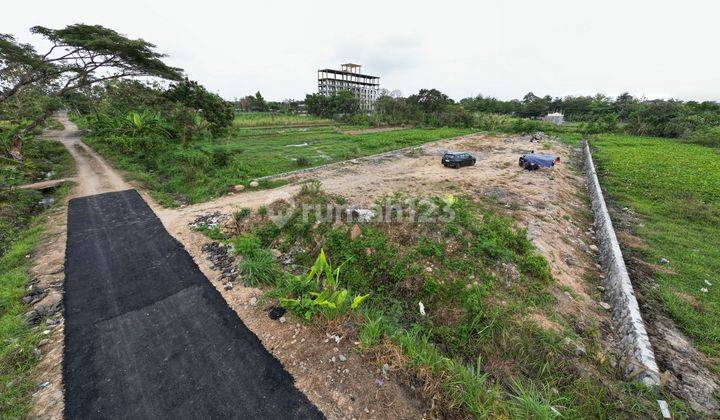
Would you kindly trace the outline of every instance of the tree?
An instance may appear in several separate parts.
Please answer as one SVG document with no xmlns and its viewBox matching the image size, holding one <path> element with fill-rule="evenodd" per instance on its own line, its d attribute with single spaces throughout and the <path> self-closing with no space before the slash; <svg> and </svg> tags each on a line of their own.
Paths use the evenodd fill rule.
<svg viewBox="0 0 720 420">
<path fill-rule="evenodd" d="M 522 107 L 520 111 L 520 116 L 525 117 L 539 117 L 548 113 L 550 106 L 549 100 L 553 100 L 548 96 L 543 98 L 537 97 L 534 93 L 530 92 L 524 96 L 522 102 Z"/>
<path fill-rule="evenodd" d="M 313 115 L 329 118 L 339 114 L 348 115 L 357 114 L 360 110 L 359 99 L 349 90 L 343 90 L 335 92 L 328 96 L 317 93 L 306 95 L 305 103 L 307 112 Z"/>
<path fill-rule="evenodd" d="M 358 98 L 349 90 L 342 90 L 331 95 L 331 108 L 333 114 L 352 115 L 358 113 L 360 110 L 360 104 Z"/>
<path fill-rule="evenodd" d="M 59 99 L 72 92 L 109 80 L 138 77 L 150 77 L 171 80 L 181 80 L 183 70 L 166 65 L 161 59 L 166 56 L 155 51 L 156 46 L 141 39 L 131 39 L 111 29 L 98 25 L 74 24 L 61 29 L 51 29 L 40 26 L 32 27 L 30 31 L 50 41 L 51 46 L 44 54 L 40 54 L 30 45 L 17 43 L 11 35 L 0 35 L 0 74 L 5 82 L 1 85 L 0 106 L 4 106 L 11 99 L 31 86 L 45 90 L 46 97 Z M 34 115 L 14 134 L 8 153 L 17 160 L 21 160 L 23 139 L 46 120 L 57 108 L 58 102 L 49 100 L 40 115 Z"/>
<path fill-rule="evenodd" d="M 614 110 L 620 119 L 620 120 L 625 121 L 636 107 L 639 101 L 628 92 L 624 92 L 615 99 L 614 106 Z"/>
<path fill-rule="evenodd" d="M 233 106 L 216 94 L 209 92 L 201 85 L 197 82 L 186 78 L 175 84 L 165 93 L 165 97 L 172 101 L 178 102 L 190 109 L 192 109 L 203 119 L 208 122 L 208 128 L 214 137 L 223 134 L 232 123 L 234 116 Z"/>
<path fill-rule="evenodd" d="M 317 116 L 325 117 L 332 116 L 329 97 L 318 93 L 306 95 L 305 102 L 306 109 L 309 114 Z"/>
<path fill-rule="evenodd" d="M 253 96 L 249 96 L 247 97 L 249 105 L 249 110 L 256 112 L 264 112 L 268 110 L 268 106 L 265 100 L 259 91 Z"/>
<path fill-rule="evenodd" d="M 418 94 L 408 97 L 408 103 L 412 106 L 418 106 L 423 112 L 427 114 L 440 112 L 446 109 L 448 105 L 452 104 L 455 102 L 437 89 L 421 89 Z"/>
</svg>

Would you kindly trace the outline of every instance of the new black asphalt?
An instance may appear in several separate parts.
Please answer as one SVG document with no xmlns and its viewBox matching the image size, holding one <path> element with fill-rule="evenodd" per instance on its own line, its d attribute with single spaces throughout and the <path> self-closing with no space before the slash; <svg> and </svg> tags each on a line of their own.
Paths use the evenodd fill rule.
<svg viewBox="0 0 720 420">
<path fill-rule="evenodd" d="M 202 273 L 182 245 L 169 235 L 159 220 L 135 190 L 128 190 L 70 200 L 68 214 L 68 230 L 65 273 L 65 347 L 63 371 L 66 418 L 323 418 L 321 414 L 293 384 L 293 378 L 244 324 Z"/>
</svg>

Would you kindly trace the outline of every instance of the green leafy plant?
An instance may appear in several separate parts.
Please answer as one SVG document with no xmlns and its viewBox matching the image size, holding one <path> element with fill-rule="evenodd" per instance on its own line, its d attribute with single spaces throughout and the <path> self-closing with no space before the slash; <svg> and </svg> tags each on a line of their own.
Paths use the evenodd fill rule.
<svg viewBox="0 0 720 420">
<path fill-rule="evenodd" d="M 262 284 L 272 284 L 282 274 L 281 269 L 274 257 L 268 250 L 262 249 L 258 249 L 244 256 L 243 260 L 238 266 L 239 271 L 244 277 L 245 283 L 251 286 L 256 286 Z"/>
<path fill-rule="evenodd" d="M 333 269 L 322 249 L 315 262 L 307 274 L 299 275 L 289 275 L 285 278 L 281 287 L 293 297 L 280 298 L 280 304 L 306 319 L 312 319 L 315 314 L 319 314 L 328 319 L 332 319 L 349 311 L 355 310 L 368 298 L 369 294 L 353 296 L 351 299 L 349 289 L 341 288 L 339 278 L 343 264 Z"/>
<path fill-rule="evenodd" d="M 384 321 L 382 315 L 379 315 L 375 317 L 367 317 L 364 323 L 362 324 L 359 336 L 361 344 L 364 348 L 368 348 L 378 343 L 384 334 Z"/>
<path fill-rule="evenodd" d="M 309 158 L 305 156 L 298 156 L 295 161 L 297 166 L 300 167 L 305 167 L 310 166 L 311 162 Z"/>
</svg>

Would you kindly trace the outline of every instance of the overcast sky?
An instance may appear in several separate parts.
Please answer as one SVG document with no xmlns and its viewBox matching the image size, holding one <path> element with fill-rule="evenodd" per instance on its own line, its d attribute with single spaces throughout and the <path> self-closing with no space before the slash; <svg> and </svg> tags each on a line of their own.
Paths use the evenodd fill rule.
<svg viewBox="0 0 720 420">
<path fill-rule="evenodd" d="M 624 91 L 650 98 L 663 97 L 720 101 L 720 1 L 607 0 L 591 1 L 476 0 L 472 1 L 348 1 L 270 0 L 221 2 L 211 0 L 188 2 L 160 0 L 126 0 L 113 2 L 70 0 L 45 2 L 27 1 L 4 2 L 0 19 L 0 32 L 12 34 L 24 42 L 39 43 L 27 30 L 35 24 L 57 28 L 73 23 L 101 24 L 132 37 L 140 37 L 157 45 L 170 64 L 183 68 L 188 75 L 229 100 L 260 90 L 267 99 L 301 98 L 317 89 L 316 70 L 350 62 L 362 64 L 364 73 L 381 76 L 381 87 L 408 95 L 422 88 L 435 87 L 457 99 L 481 93 L 505 99 L 522 97 L 527 91 L 555 96 L 602 93 L 616 95 Z"/>
</svg>

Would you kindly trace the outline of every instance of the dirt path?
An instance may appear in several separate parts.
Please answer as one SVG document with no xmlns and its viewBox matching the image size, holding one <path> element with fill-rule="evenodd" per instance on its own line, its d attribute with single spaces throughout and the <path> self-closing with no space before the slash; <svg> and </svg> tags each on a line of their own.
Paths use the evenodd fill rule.
<svg viewBox="0 0 720 420">
<path fill-rule="evenodd" d="M 68 119 L 67 112 L 62 112 L 55 117 L 65 126 L 64 130 L 56 131 L 57 130 L 46 131 L 44 137 L 61 142 L 72 156 L 75 161 L 77 174 L 75 179 L 76 185 L 71 194 L 72 198 L 128 189 L 132 187 L 110 166 L 94 151 L 81 141 L 81 134 L 77 126 Z"/>
<path fill-rule="evenodd" d="M 35 282 L 32 286 L 34 294 L 43 297 L 33 306 L 33 310 L 49 316 L 46 327 L 47 337 L 40 342 L 39 350 L 41 355 L 34 379 L 35 383 L 43 385 L 33 394 L 30 414 L 30 418 L 61 419 L 64 408 L 64 390 L 62 380 L 62 367 L 64 343 L 64 329 L 65 325 L 60 303 L 63 299 L 64 287 L 64 270 L 67 233 L 67 201 L 72 198 L 131 188 L 113 168 L 81 141 L 81 134 L 76 125 L 68 119 L 66 111 L 55 116 L 64 126 L 64 130 L 49 130 L 44 133 L 45 138 L 61 142 L 67 149 L 75 161 L 76 175 L 72 179 L 74 185 L 64 203 L 50 211 L 47 215 L 46 228 L 40 243 L 33 256 L 33 266 L 30 271 Z"/>
</svg>

